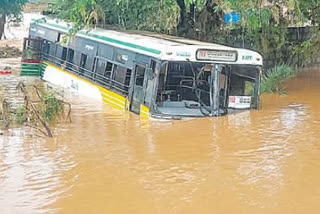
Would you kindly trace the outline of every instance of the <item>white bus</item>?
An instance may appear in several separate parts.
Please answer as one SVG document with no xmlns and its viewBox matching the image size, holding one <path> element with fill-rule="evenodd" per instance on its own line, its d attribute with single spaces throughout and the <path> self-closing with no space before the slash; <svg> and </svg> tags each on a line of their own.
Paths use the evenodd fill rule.
<svg viewBox="0 0 320 214">
<path fill-rule="evenodd" d="M 119 31 L 102 29 L 82 30 L 72 37 L 68 36 L 71 26 L 67 23 L 59 20 L 41 19 L 33 22 L 30 27 L 30 34 L 25 43 L 25 51 L 37 51 L 41 53 L 40 61 L 42 69 L 41 77 L 45 80 L 60 86 L 70 88 L 80 93 L 100 100 L 122 109 L 128 110 L 147 118 L 151 117 L 155 118 L 178 119 L 188 117 L 221 116 L 230 113 L 259 108 L 259 92 L 260 76 L 263 63 L 262 57 L 259 53 L 249 50 L 236 48 L 147 32 Z M 33 59 L 24 59 L 25 65 L 28 69 L 28 62 L 38 62 Z"/>
</svg>

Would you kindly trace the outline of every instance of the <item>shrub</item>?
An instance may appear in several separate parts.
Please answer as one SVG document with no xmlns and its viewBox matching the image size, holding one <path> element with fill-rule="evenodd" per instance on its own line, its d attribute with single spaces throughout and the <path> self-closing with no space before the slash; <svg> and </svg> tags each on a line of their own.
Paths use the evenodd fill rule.
<svg viewBox="0 0 320 214">
<path fill-rule="evenodd" d="M 15 116 L 15 120 L 18 124 L 22 124 L 27 121 L 27 112 L 25 106 L 19 106 L 16 110 Z"/>
<path fill-rule="evenodd" d="M 260 89 L 260 93 L 278 93 L 282 94 L 285 93 L 285 86 L 282 84 L 297 75 L 297 71 L 287 64 L 280 64 L 268 70 L 267 71 L 263 76 L 262 74 Z"/>
<path fill-rule="evenodd" d="M 58 99 L 55 94 L 51 93 L 46 93 L 48 94 L 44 94 L 42 98 L 43 104 L 43 117 L 46 121 L 50 122 L 52 121 L 63 114 L 64 112 L 64 105 L 63 101 Z"/>
</svg>

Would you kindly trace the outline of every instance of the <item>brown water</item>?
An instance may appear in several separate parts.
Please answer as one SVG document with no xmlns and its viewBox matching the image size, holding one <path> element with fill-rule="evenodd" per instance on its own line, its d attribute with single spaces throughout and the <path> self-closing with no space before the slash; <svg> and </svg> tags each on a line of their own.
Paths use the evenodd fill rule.
<svg viewBox="0 0 320 214">
<path fill-rule="evenodd" d="M 60 126 L 55 132 L 56 136 L 53 140 L 41 138 L 28 130 L 11 130 L 8 135 L 0 137 L 0 214 L 25 213 L 55 213 L 78 214 L 94 213 L 141 214 L 195 214 L 247 214 L 320 213 L 320 70 L 309 70 L 289 83 L 287 96 L 264 95 L 261 110 L 217 118 L 207 118 L 178 121 L 146 121 L 131 113 L 124 113 L 106 105 L 101 105 L 73 94 L 73 123 Z"/>
</svg>

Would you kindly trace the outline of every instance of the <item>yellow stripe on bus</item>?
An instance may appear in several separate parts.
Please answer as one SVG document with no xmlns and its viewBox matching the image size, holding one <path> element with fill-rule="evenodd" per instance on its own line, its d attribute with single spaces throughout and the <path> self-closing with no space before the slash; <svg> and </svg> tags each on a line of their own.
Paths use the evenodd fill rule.
<svg viewBox="0 0 320 214">
<path fill-rule="evenodd" d="M 143 105 L 140 105 L 140 116 L 141 116 L 148 119 L 150 116 L 150 110 L 147 106 Z"/>
<path fill-rule="evenodd" d="M 98 88 L 101 93 L 103 100 L 103 102 L 107 103 L 115 107 L 125 110 L 130 106 L 130 101 L 129 103 L 128 99 L 121 95 L 117 94 L 117 93 L 104 88 L 98 85 L 87 80 L 69 72 L 64 70 L 61 68 L 57 66 L 47 62 L 43 62 L 43 63 L 67 74 L 79 80 L 87 83 Z"/>
</svg>

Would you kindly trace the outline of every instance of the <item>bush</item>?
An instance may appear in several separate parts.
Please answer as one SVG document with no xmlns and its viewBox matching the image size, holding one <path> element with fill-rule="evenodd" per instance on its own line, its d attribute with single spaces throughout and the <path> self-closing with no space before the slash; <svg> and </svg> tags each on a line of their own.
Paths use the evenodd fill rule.
<svg viewBox="0 0 320 214">
<path fill-rule="evenodd" d="M 27 121 L 27 112 L 25 106 L 19 106 L 16 110 L 15 115 L 15 119 L 18 124 L 22 124 Z"/>
<path fill-rule="evenodd" d="M 283 83 L 296 76 L 297 75 L 297 71 L 287 64 L 281 64 L 269 69 L 263 76 L 262 74 L 260 89 L 260 93 L 278 93 L 282 94 L 285 93 L 285 88 L 283 85 Z"/>
<path fill-rule="evenodd" d="M 42 98 L 43 104 L 43 117 L 46 121 L 50 122 L 52 121 L 63 114 L 64 112 L 64 105 L 63 101 L 58 99 L 55 94 L 51 93 L 46 93 L 48 94 L 44 94 Z"/>
</svg>

